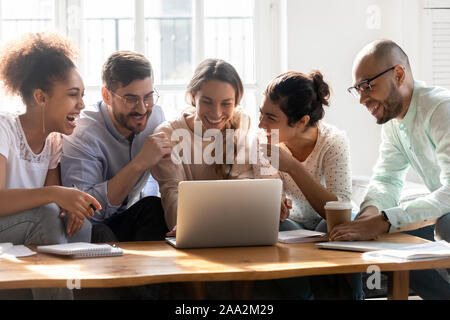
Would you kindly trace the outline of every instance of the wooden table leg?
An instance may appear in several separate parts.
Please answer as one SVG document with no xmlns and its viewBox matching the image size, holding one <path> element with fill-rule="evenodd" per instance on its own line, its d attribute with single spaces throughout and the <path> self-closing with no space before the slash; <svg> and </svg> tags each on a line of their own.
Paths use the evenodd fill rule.
<svg viewBox="0 0 450 320">
<path fill-rule="evenodd" d="M 388 277 L 388 300 L 408 300 L 409 292 L 409 271 L 395 271 L 387 273 Z"/>
<path fill-rule="evenodd" d="M 250 297 L 253 288 L 254 282 L 255 281 L 234 281 L 231 283 L 232 289 L 232 298 L 236 300 L 248 300 Z"/>
<path fill-rule="evenodd" d="M 206 300 L 206 292 L 205 283 L 203 282 L 188 282 L 190 283 L 185 283 L 186 286 L 190 297 L 195 300 Z"/>
</svg>

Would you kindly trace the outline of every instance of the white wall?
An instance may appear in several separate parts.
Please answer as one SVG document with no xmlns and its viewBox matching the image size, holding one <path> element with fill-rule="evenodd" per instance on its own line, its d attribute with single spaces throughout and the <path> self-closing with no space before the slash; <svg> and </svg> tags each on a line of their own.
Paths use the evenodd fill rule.
<svg viewBox="0 0 450 320">
<path fill-rule="evenodd" d="M 380 140 L 380 126 L 376 124 L 375 120 L 357 100 L 348 94 L 347 89 L 352 83 L 352 68 L 354 56 L 368 43 L 379 38 L 388 38 L 398 42 L 410 56 L 413 68 L 417 65 L 420 53 L 419 46 L 420 16 L 419 11 L 422 0 L 286 0 L 287 38 L 287 47 L 284 55 L 287 60 L 287 69 L 303 72 L 308 72 L 313 69 L 320 69 L 333 90 L 331 105 L 326 114 L 325 121 L 335 125 L 339 128 L 346 131 L 350 141 L 353 175 L 370 175 L 377 159 Z M 379 21 L 376 13 L 379 8 Z"/>
</svg>

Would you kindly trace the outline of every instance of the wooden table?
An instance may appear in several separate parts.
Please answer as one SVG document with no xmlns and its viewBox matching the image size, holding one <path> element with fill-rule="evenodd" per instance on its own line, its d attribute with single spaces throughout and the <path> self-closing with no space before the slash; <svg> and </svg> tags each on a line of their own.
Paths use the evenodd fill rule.
<svg viewBox="0 0 450 320">
<path fill-rule="evenodd" d="M 361 253 L 341 251 L 317 249 L 313 243 L 295 244 L 277 244 L 273 246 L 178 250 L 163 242 L 142 242 L 140 243 L 120 243 L 120 247 L 124 249 L 124 256 L 87 259 L 72 259 L 40 253 L 26 258 L 0 259 L 0 289 L 42 288 L 76 286 L 83 288 L 104 288 L 145 285 L 155 283 L 259 280 L 317 275 L 367 272 L 368 266 L 377 265 L 382 272 L 389 272 L 389 299 L 407 299 L 409 287 L 409 270 L 450 268 L 450 259 L 406 262 L 397 262 L 393 259 L 381 262 L 364 260 Z M 426 240 L 403 234 L 381 236 L 380 241 L 422 243 Z"/>
</svg>

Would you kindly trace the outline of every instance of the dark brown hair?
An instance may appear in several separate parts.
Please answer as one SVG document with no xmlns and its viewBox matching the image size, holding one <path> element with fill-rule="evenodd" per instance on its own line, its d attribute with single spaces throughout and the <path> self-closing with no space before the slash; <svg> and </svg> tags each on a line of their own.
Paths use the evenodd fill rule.
<svg viewBox="0 0 450 320">
<path fill-rule="evenodd" d="M 244 93 L 244 88 L 238 73 L 232 65 L 225 61 L 218 59 L 206 59 L 198 65 L 194 73 L 194 75 L 187 87 L 187 95 L 188 101 L 193 106 L 195 106 L 194 97 L 204 83 L 211 80 L 217 80 L 225 82 L 231 85 L 234 89 L 236 94 L 235 101 L 236 106 L 240 104 L 242 98 Z"/>
<path fill-rule="evenodd" d="M 102 80 L 105 87 L 112 91 L 114 91 L 120 87 L 125 87 L 135 80 L 142 80 L 148 77 L 153 78 L 153 72 L 151 64 L 147 58 L 143 55 L 132 51 L 118 51 L 109 56 L 102 69 Z"/>
<path fill-rule="evenodd" d="M 329 106 L 330 90 L 329 85 L 324 81 L 322 73 L 314 69 L 309 75 L 297 72 L 288 72 L 280 75 L 271 81 L 265 92 L 265 96 L 275 103 L 279 104 L 281 109 L 288 119 L 288 125 L 293 126 L 305 116 L 308 115 L 310 119 L 308 126 L 315 126 L 324 116 L 324 106 Z"/>
<path fill-rule="evenodd" d="M 29 103 L 32 98 L 34 90 L 39 89 L 51 94 L 52 85 L 54 81 L 65 80 L 70 70 L 75 68 L 74 60 L 77 55 L 77 51 L 67 39 L 55 33 L 30 33 L 25 35 L 21 38 L 8 43 L 2 48 L 0 55 L 0 77 L 8 94 L 20 95 L 25 104 Z"/>
</svg>

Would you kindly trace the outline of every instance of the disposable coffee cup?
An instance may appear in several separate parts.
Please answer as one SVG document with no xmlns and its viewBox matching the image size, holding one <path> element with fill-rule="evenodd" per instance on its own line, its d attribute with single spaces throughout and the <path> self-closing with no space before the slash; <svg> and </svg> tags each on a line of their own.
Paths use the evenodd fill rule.
<svg viewBox="0 0 450 320">
<path fill-rule="evenodd" d="M 324 208 L 326 213 L 327 229 L 329 234 L 334 227 L 340 224 L 350 222 L 351 220 L 352 204 L 349 202 L 334 201 L 332 202 L 327 202 Z"/>
</svg>

